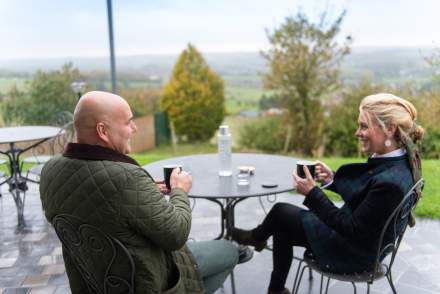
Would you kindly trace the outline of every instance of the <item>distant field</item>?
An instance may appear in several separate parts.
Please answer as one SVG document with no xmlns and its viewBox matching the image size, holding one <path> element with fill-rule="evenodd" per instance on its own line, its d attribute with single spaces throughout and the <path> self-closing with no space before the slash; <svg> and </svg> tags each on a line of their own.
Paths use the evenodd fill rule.
<svg viewBox="0 0 440 294">
<path fill-rule="evenodd" d="M 253 110 L 257 111 L 259 107 L 259 101 L 264 93 L 269 93 L 258 87 L 233 86 L 226 85 L 225 89 L 226 109 L 228 114 L 236 114 L 243 110 Z"/>
<path fill-rule="evenodd" d="M 236 87 L 236 86 L 240 87 L 255 88 L 261 88 L 262 86 L 262 77 L 256 72 L 248 72 L 250 73 L 234 74 L 222 74 L 221 76 L 227 86 Z"/>
<path fill-rule="evenodd" d="M 7 93 L 14 85 L 18 86 L 16 87 L 21 90 L 25 88 L 27 79 L 21 78 L 2 78 L 4 77 L 0 78 L 0 93 Z"/>
<path fill-rule="evenodd" d="M 238 99 L 244 101 L 250 101 L 255 102 L 259 100 L 264 92 L 265 91 L 261 88 L 257 87 L 253 88 L 254 87 L 234 86 L 230 86 L 226 85 L 225 93 L 227 97 L 232 98 Z"/>
</svg>

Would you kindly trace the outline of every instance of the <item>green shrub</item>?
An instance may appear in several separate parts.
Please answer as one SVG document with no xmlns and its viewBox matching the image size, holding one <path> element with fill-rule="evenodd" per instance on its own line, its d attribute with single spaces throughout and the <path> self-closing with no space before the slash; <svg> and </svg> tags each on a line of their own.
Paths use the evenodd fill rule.
<svg viewBox="0 0 440 294">
<path fill-rule="evenodd" d="M 250 149 L 255 149 L 267 152 L 279 152 L 283 150 L 284 143 L 286 136 L 286 132 L 285 123 L 284 125 L 280 116 L 271 117 L 263 118 L 257 121 L 243 125 L 241 129 L 240 128 L 239 145 L 242 147 Z"/>
<path fill-rule="evenodd" d="M 438 159 L 440 158 L 440 129 L 428 128 L 427 127 L 422 143 L 422 147 L 421 149 L 423 158 Z"/>
</svg>

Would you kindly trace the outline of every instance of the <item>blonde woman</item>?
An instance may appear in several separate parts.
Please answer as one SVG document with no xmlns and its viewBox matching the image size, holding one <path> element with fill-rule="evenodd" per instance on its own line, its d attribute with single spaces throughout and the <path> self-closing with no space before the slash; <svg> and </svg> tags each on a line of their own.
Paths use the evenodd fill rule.
<svg viewBox="0 0 440 294">
<path fill-rule="evenodd" d="M 315 177 L 322 187 L 317 187 L 307 168 L 304 169 L 306 176 L 305 180 L 293 174 L 297 192 L 305 196 L 304 204 L 308 210 L 286 203 L 277 203 L 259 226 L 249 231 L 238 229 L 233 230 L 233 239 L 242 244 L 255 246 L 255 250 L 262 250 L 268 238 L 273 235 L 273 268 L 268 293 L 290 293 L 284 286 L 291 264 L 293 251 L 292 246 L 302 246 L 311 251 L 321 267 L 336 273 L 346 273 L 359 272 L 373 267 L 379 235 L 388 217 L 413 185 L 421 176 L 421 167 L 417 144 L 421 141 L 424 131 L 416 122 L 417 111 L 412 104 L 406 100 L 390 94 L 382 93 L 365 97 L 359 106 L 358 128 L 355 134 L 359 139 L 362 151 L 368 154 L 368 162 L 343 165 L 335 172 L 322 162 L 317 163 Z M 342 197 L 344 204 L 340 209 L 328 199 L 323 189 L 328 189 L 337 193 Z"/>
</svg>

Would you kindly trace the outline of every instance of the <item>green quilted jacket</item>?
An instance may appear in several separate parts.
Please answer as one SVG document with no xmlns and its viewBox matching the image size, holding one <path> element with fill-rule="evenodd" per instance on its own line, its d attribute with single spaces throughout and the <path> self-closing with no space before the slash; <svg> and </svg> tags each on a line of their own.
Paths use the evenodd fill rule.
<svg viewBox="0 0 440 294">
<path fill-rule="evenodd" d="M 162 195 L 150 175 L 131 158 L 102 147 L 70 143 L 64 156 L 58 156 L 46 163 L 42 171 L 40 187 L 41 200 L 46 217 L 50 223 L 54 216 L 61 213 L 72 214 L 88 223 L 92 224 L 121 241 L 127 248 L 133 257 L 136 269 L 135 280 L 136 293 L 205 293 L 194 257 L 185 245 L 191 226 L 191 211 L 186 193 L 180 189 L 172 189 L 169 202 Z M 86 287 L 68 255 L 64 253 L 63 255 L 72 293 L 87 293 Z"/>
</svg>

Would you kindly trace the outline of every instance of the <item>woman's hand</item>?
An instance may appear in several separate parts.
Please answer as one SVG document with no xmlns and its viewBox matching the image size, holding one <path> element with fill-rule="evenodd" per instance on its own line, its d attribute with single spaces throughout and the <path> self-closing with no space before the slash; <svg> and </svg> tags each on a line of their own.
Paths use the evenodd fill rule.
<svg viewBox="0 0 440 294">
<path fill-rule="evenodd" d="M 316 180 L 320 183 L 324 185 L 330 183 L 332 180 L 333 182 L 334 175 L 333 171 L 324 163 L 320 161 L 317 161 L 316 164 L 315 170 L 315 174 Z"/>
<path fill-rule="evenodd" d="M 306 178 L 302 178 L 297 175 L 295 170 L 293 173 L 294 186 L 296 186 L 296 191 L 301 194 L 303 195 L 307 195 L 315 186 L 315 182 L 309 170 L 305 164 L 303 168 Z"/>
</svg>

